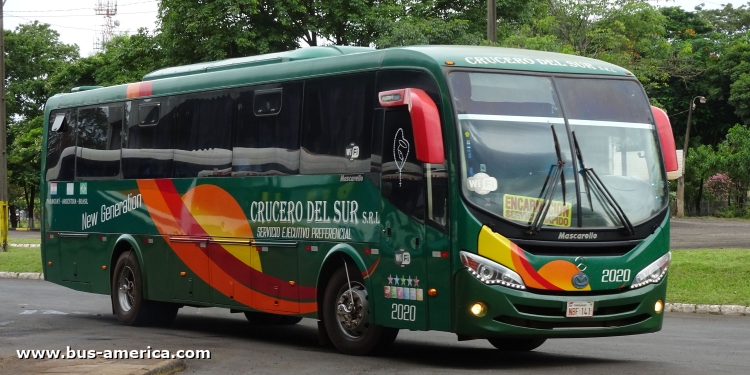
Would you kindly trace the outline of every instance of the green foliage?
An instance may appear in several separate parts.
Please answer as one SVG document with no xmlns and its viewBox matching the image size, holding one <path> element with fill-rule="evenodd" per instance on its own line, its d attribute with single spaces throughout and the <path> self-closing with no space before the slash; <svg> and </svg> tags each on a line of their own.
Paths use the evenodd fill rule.
<svg viewBox="0 0 750 375">
<path fill-rule="evenodd" d="M 733 183 L 732 191 L 733 195 L 733 201 L 740 209 L 744 209 L 747 196 L 747 192 L 750 188 L 750 130 L 745 126 L 737 124 L 730 129 L 725 141 L 720 144 L 717 150 L 719 169 L 726 173 Z"/>
<path fill-rule="evenodd" d="M 13 31 L 5 31 L 6 70 L 7 94 L 11 99 L 6 102 L 9 118 L 17 116 L 27 119 L 31 119 L 42 114 L 44 105 L 48 97 L 52 94 L 48 89 L 46 82 L 48 76 L 79 56 L 77 46 L 66 45 L 59 41 L 59 34 L 50 28 L 49 24 L 32 23 L 20 25 Z"/>
</svg>

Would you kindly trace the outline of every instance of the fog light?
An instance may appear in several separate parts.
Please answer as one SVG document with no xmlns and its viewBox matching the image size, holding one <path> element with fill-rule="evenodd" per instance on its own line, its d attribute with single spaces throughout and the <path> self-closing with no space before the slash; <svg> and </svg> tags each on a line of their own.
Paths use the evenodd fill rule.
<svg viewBox="0 0 750 375">
<path fill-rule="evenodd" d="M 487 312 L 487 308 L 485 304 L 481 302 L 477 302 L 471 307 L 471 311 L 475 316 L 480 317 L 484 316 Z"/>
<path fill-rule="evenodd" d="M 655 303 L 655 304 L 654 308 L 656 313 L 658 314 L 662 312 L 664 305 L 663 306 L 663 301 L 659 300 Z"/>
</svg>

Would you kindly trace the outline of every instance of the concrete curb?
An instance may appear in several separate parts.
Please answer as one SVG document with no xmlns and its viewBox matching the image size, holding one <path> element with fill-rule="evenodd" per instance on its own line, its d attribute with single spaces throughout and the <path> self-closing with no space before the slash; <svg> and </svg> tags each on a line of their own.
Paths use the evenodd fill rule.
<svg viewBox="0 0 750 375">
<path fill-rule="evenodd" d="M 750 306 L 732 305 L 714 305 L 696 304 L 674 303 L 666 303 L 665 312 L 690 313 L 702 314 L 719 315 L 744 316 L 750 316 Z M 44 280 L 44 275 L 41 273 L 32 273 L 26 272 L 22 273 L 16 272 L 0 272 L 0 279 L 21 279 Z"/>
<path fill-rule="evenodd" d="M 666 312 L 694 313 L 699 314 L 723 315 L 742 316 L 750 316 L 750 306 L 730 305 L 715 305 L 695 304 L 673 303 L 667 303 L 665 307 Z"/>
<path fill-rule="evenodd" d="M 25 279 L 40 280 L 44 280 L 44 276 L 43 273 L 25 272 L 0 272 L 0 279 Z"/>
<path fill-rule="evenodd" d="M 182 359 L 174 359 L 170 360 L 166 360 L 159 363 L 153 368 L 142 374 L 145 375 L 168 375 L 176 373 L 182 371 L 186 368 L 186 362 Z"/>
</svg>

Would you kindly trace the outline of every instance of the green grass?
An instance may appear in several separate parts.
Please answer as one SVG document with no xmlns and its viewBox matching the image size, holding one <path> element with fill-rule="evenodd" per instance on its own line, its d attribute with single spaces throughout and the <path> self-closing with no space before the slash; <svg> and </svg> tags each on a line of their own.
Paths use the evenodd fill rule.
<svg viewBox="0 0 750 375">
<path fill-rule="evenodd" d="M 41 256 L 40 247 L 24 248 L 15 247 L 10 244 L 8 252 L 0 252 L 0 272 L 42 272 Z"/>
<path fill-rule="evenodd" d="M 41 239 L 27 238 L 9 238 L 8 241 L 9 244 L 39 244 L 41 243 Z"/>
<path fill-rule="evenodd" d="M 724 304 L 750 306 L 750 249 L 703 249 L 699 250 L 672 250 L 673 258 L 669 271 L 667 301 L 672 302 L 703 304 Z"/>
</svg>

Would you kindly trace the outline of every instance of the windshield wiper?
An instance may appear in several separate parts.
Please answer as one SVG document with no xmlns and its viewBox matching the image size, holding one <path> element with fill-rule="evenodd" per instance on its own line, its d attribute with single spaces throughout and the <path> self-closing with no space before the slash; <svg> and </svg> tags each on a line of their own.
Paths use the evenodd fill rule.
<svg viewBox="0 0 750 375">
<path fill-rule="evenodd" d="M 561 155 L 560 145 L 553 125 L 551 125 L 551 129 L 553 137 L 557 159 L 557 163 L 551 166 L 547 177 L 544 183 L 537 202 L 541 199 L 543 203 L 541 209 L 536 211 L 526 234 L 533 235 L 538 233 L 550 208 L 555 188 L 559 182 L 561 183 L 563 199 L 563 204 L 565 204 L 566 188 L 564 173 L 564 162 Z M 552 184 L 548 183 L 552 180 Z"/>
<path fill-rule="evenodd" d="M 581 151 L 574 130 L 572 134 L 577 159 L 579 162 L 590 207 L 593 212 L 593 207 L 590 186 L 595 187 L 600 193 L 604 199 L 603 200 L 611 207 L 623 226 L 623 228 L 632 236 L 635 232 L 634 228 L 624 211 L 601 180 L 593 168 L 587 168 L 585 167 Z"/>
</svg>

